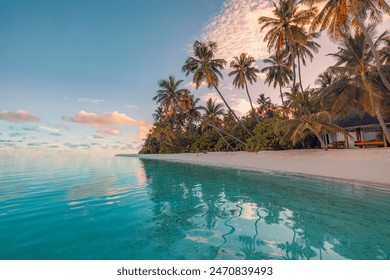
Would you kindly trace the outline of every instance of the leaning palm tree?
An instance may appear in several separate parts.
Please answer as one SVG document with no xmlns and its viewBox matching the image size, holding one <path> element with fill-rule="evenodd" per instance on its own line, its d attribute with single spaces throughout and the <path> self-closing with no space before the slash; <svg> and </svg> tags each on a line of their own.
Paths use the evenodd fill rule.
<svg viewBox="0 0 390 280">
<path fill-rule="evenodd" d="M 281 52 L 283 49 L 287 49 L 292 55 L 291 62 L 292 60 L 293 80 L 293 87 L 295 90 L 296 78 L 295 59 L 296 53 L 293 47 L 297 44 L 306 45 L 308 38 L 307 32 L 305 26 L 309 24 L 316 13 L 316 9 L 301 9 L 300 0 L 280 0 L 278 5 L 274 4 L 275 9 L 273 11 L 274 17 L 261 17 L 257 20 L 261 26 L 261 30 L 265 29 L 269 29 L 264 38 L 264 42 L 268 42 L 268 49 L 276 48 L 277 53 Z"/>
<path fill-rule="evenodd" d="M 191 72 L 193 75 L 193 82 L 198 90 L 203 82 L 207 83 L 208 88 L 214 88 L 217 92 L 227 108 L 235 117 L 237 121 L 244 130 L 251 136 L 253 135 L 243 124 L 231 108 L 218 88 L 219 84 L 219 79 L 223 77 L 221 70 L 223 70 L 227 62 L 223 59 L 218 59 L 214 57 L 217 49 L 217 44 L 214 42 L 208 42 L 206 43 L 198 41 L 194 41 L 193 48 L 194 57 L 190 57 L 186 60 L 182 70 L 188 76 Z"/>
<path fill-rule="evenodd" d="M 384 84 L 379 82 L 370 64 L 373 59 L 373 55 L 368 43 L 363 34 L 355 34 L 355 36 L 349 35 L 339 40 L 340 44 L 339 51 L 334 54 L 329 54 L 337 59 L 337 63 L 331 68 L 333 72 L 337 73 L 340 77 L 328 87 L 323 90 L 324 97 L 334 100 L 332 110 L 338 113 L 349 113 L 347 112 L 356 107 L 361 114 L 368 113 L 372 116 L 377 118 L 387 139 L 390 139 L 390 132 L 385 123 L 383 115 L 389 113 L 385 101 L 390 93 L 384 88 L 380 86 Z M 375 38 L 374 28 L 371 25 L 368 29 L 371 38 Z M 383 33 L 374 43 L 375 46 L 379 45 L 383 37 Z"/>
<path fill-rule="evenodd" d="M 336 41 L 345 33 L 349 33 L 350 27 L 354 28 L 357 33 L 363 33 L 373 55 L 376 69 L 388 92 L 390 92 L 390 84 L 382 68 L 382 64 L 379 53 L 369 32 L 367 27 L 365 25 L 365 21 L 368 19 L 371 23 L 376 24 L 382 22 L 384 13 L 390 16 L 390 7 L 386 0 L 303 0 L 303 2 L 311 5 L 326 2 L 324 6 L 312 22 L 312 30 L 319 29 L 320 31 L 327 30 L 328 35 L 332 40 Z"/>
<path fill-rule="evenodd" d="M 282 88 L 288 84 L 293 78 L 293 74 L 290 68 L 286 62 L 286 57 L 284 52 L 278 52 L 267 59 L 263 60 L 263 62 L 270 65 L 260 70 L 261 73 L 266 73 L 266 78 L 264 83 L 268 83 L 268 87 L 272 82 L 274 87 L 279 86 L 280 94 L 281 101 L 283 106 L 285 105 L 283 95 Z"/>
<path fill-rule="evenodd" d="M 346 130 L 332 123 L 333 119 L 331 113 L 322 108 L 320 100 L 310 91 L 306 91 L 304 92 L 287 93 L 288 103 L 290 106 L 283 108 L 288 111 L 290 117 L 289 119 L 280 121 L 278 127 L 287 131 L 282 140 L 284 142 L 291 141 L 293 145 L 305 139 L 309 135 L 315 135 L 321 144 L 322 149 L 328 150 L 324 141 L 323 136 L 328 133 L 335 132 L 342 132 L 346 137 L 350 137 Z"/>
<path fill-rule="evenodd" d="M 252 102 L 251 97 L 248 90 L 248 81 L 251 85 L 257 81 L 257 73 L 261 72 L 253 65 L 256 62 L 254 58 L 245 53 L 241 53 L 240 57 L 235 56 L 230 63 L 230 67 L 235 69 L 228 74 L 230 76 L 234 76 L 233 85 L 237 88 L 244 88 L 245 86 L 246 91 L 254 117 L 258 123 L 260 122 Z"/>
</svg>

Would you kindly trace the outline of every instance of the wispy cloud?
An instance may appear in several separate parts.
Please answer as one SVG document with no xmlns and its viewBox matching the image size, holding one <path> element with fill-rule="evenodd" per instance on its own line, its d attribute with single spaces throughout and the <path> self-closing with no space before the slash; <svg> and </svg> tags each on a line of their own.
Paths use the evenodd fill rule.
<svg viewBox="0 0 390 280">
<path fill-rule="evenodd" d="M 135 105 L 126 105 L 125 108 L 132 110 L 139 110 L 140 109 L 139 106 Z"/>
<path fill-rule="evenodd" d="M 0 112 L 0 120 L 3 120 L 13 122 L 36 122 L 40 121 L 39 117 L 36 116 L 28 112 L 23 110 L 20 110 L 15 112 L 7 111 Z"/>
<path fill-rule="evenodd" d="M 96 139 L 101 140 L 106 138 L 100 135 L 93 135 L 93 138 Z"/>
<path fill-rule="evenodd" d="M 270 6 L 270 2 L 266 0 L 227 0 L 224 4 L 221 10 L 205 27 L 200 39 L 207 41 L 213 41 L 217 42 L 219 50 L 218 55 L 228 61 L 232 60 L 232 56 L 237 56 L 243 52 L 247 52 L 256 59 L 263 59 L 269 55 L 266 45 L 263 41 L 266 30 L 260 33 L 260 26 L 257 19 L 261 16 L 271 16 L 273 8 Z"/>
<path fill-rule="evenodd" d="M 75 99 L 79 102 L 84 103 L 95 105 L 99 105 L 100 103 L 104 102 L 104 100 L 96 99 L 80 98 Z"/>
<path fill-rule="evenodd" d="M 60 132 L 60 129 L 56 128 L 54 128 L 43 126 L 39 126 L 38 128 L 42 130 L 48 131 L 51 132 L 56 133 Z"/>
<path fill-rule="evenodd" d="M 97 130 L 97 133 L 108 135 L 116 136 L 121 135 L 121 131 L 117 129 L 113 128 L 101 128 Z"/>
</svg>

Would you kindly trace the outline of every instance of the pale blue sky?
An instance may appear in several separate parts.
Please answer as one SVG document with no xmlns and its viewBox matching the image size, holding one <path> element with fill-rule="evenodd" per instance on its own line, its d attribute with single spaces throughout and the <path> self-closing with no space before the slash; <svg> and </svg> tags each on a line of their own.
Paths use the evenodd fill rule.
<svg viewBox="0 0 390 280">
<path fill-rule="evenodd" d="M 185 79 L 183 84 L 204 101 L 209 97 L 216 97 L 215 93 L 205 88 L 196 91 L 181 71 L 184 61 L 190 54 L 190 47 L 194 40 L 202 38 L 216 41 L 220 47 L 220 56 L 228 61 L 242 52 L 247 52 L 255 57 L 259 68 L 263 67 L 262 59 L 269 57 L 257 20 L 259 16 L 271 14 L 268 0 L 69 0 L 0 0 L 0 148 L 93 148 L 137 150 L 152 121 L 152 115 L 156 106 L 152 99 L 157 89 L 157 81 L 173 74 L 179 79 Z M 323 46 L 313 62 L 303 72 L 305 86 L 312 84 L 317 75 L 333 62 L 325 55 L 336 50 L 336 46 L 324 35 L 319 42 Z M 225 79 L 221 84 L 221 89 L 237 113 L 246 113 L 249 106 L 244 92 L 233 89 L 225 71 Z M 253 100 L 263 92 L 275 102 L 279 102 L 278 92 L 265 86 L 261 76 L 256 85 L 250 88 Z"/>
</svg>

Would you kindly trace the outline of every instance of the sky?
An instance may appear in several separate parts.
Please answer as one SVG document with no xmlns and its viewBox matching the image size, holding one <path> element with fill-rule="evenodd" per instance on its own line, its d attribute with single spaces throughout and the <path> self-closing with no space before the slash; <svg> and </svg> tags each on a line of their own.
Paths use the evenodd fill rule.
<svg viewBox="0 0 390 280">
<path fill-rule="evenodd" d="M 270 55 L 263 40 L 264 35 L 257 22 L 258 16 L 271 15 L 272 10 L 268 0 L 77 0 L 17 0 L 0 0 L 0 149 L 28 148 L 33 149 L 98 149 L 125 152 L 137 152 L 153 122 L 152 115 L 157 106 L 152 99 L 158 89 L 158 81 L 172 74 L 183 81 L 183 85 L 204 102 L 210 97 L 217 98 L 216 93 L 205 87 L 195 90 L 190 78 L 180 71 L 185 60 L 191 54 L 191 45 L 196 40 L 215 40 L 219 46 L 218 56 L 230 62 L 233 56 L 246 52 L 255 57 L 259 68 L 265 67 L 262 60 Z M 318 74 L 334 62 L 325 54 L 337 51 L 337 47 L 325 35 L 318 40 L 322 47 L 312 63 L 303 70 L 303 86 L 313 85 Z M 221 86 L 221 90 L 237 114 L 245 114 L 250 108 L 244 91 L 233 88 L 226 69 Z M 256 84 L 249 88 L 254 101 L 261 92 L 279 104 L 278 91 L 264 85 L 264 76 L 260 75 Z M 384 27 L 390 23 L 387 17 Z"/>
</svg>

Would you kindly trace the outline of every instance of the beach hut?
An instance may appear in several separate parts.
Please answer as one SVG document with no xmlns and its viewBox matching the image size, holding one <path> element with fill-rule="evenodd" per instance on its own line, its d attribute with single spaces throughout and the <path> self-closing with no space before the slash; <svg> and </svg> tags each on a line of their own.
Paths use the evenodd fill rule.
<svg viewBox="0 0 390 280">
<path fill-rule="evenodd" d="M 361 117 L 357 113 L 353 113 L 346 117 L 345 118 L 336 120 L 334 123 L 342 127 L 347 130 L 353 139 L 347 138 L 343 133 L 338 133 L 326 134 L 324 137 L 327 144 L 329 148 L 356 148 L 379 147 L 389 147 L 389 140 L 385 136 L 377 119 L 367 114 Z M 390 127 L 390 118 L 385 120 L 387 127 Z"/>
</svg>

